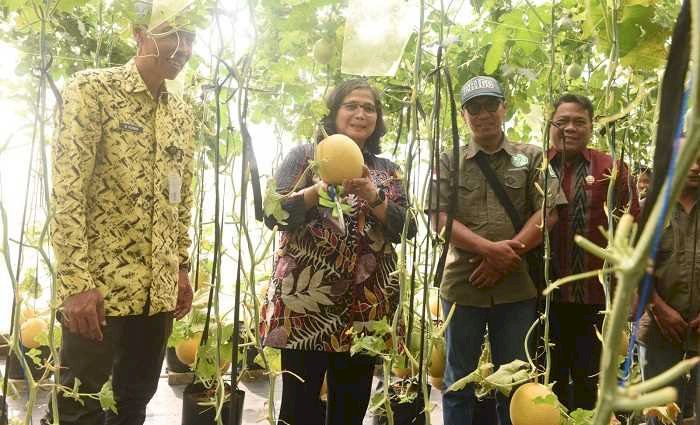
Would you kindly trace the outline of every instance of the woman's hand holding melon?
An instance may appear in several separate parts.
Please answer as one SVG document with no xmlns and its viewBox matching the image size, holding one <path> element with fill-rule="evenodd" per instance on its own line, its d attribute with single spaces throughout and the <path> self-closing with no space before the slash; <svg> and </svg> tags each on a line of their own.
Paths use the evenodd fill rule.
<svg viewBox="0 0 700 425">
<path fill-rule="evenodd" d="M 367 166 L 363 166 L 363 172 L 361 177 L 345 180 L 343 184 L 345 192 L 353 194 L 359 198 L 364 199 L 367 203 L 371 203 L 377 200 L 378 194 L 378 189 L 369 176 L 369 170 Z"/>
</svg>

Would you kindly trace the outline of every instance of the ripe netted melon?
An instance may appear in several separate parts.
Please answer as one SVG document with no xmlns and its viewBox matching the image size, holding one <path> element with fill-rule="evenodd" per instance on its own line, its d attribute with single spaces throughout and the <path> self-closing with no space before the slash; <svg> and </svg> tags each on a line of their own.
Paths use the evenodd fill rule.
<svg viewBox="0 0 700 425">
<path fill-rule="evenodd" d="M 322 180 L 328 184 L 336 185 L 342 184 L 344 180 L 361 177 L 363 173 L 364 159 L 361 151 L 358 145 L 350 138 L 342 134 L 334 134 L 324 139 L 317 145 L 316 152 L 316 160 L 319 166 L 319 174 Z"/>
<path fill-rule="evenodd" d="M 21 326 L 20 333 L 21 344 L 25 347 L 31 349 L 40 347 L 41 343 L 37 339 L 38 336 L 47 331 L 48 325 L 46 321 L 40 318 L 28 318 Z"/>
<path fill-rule="evenodd" d="M 560 411 L 557 403 L 552 404 L 544 402 L 536 404 L 535 399 L 552 395 L 554 394 L 550 389 L 543 385 L 536 383 L 526 383 L 518 388 L 513 395 L 510 402 L 510 416 L 513 425 L 559 425 L 560 421 Z"/>
</svg>

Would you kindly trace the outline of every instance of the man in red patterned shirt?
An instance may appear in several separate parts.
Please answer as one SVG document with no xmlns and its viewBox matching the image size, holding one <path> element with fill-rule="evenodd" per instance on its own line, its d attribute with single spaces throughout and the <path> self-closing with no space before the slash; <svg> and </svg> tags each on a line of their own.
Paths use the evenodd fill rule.
<svg viewBox="0 0 700 425">
<path fill-rule="evenodd" d="M 569 203 L 559 210 L 559 220 L 551 231 L 554 279 L 603 268 L 602 260 L 586 252 L 574 242 L 574 236 L 578 234 L 605 248 L 607 241 L 599 228 L 608 229 L 608 218 L 605 207 L 608 202 L 608 190 L 610 183 L 614 184 L 609 212 L 615 221 L 627 210 L 636 217 L 639 212 L 638 198 L 633 184 L 629 183 L 629 174 L 626 166 L 620 162 L 614 168 L 611 156 L 603 152 L 588 147 L 592 134 L 593 105 L 589 99 L 581 95 L 566 94 L 555 103 L 550 130 L 550 137 L 554 146 L 549 152 L 550 163 L 558 174 Z M 552 354 L 552 380 L 556 382 L 554 390 L 560 401 L 572 410 L 577 408 L 592 409 L 595 403 L 597 377 L 601 346 L 595 330 L 602 331 L 602 312 L 605 308 L 605 289 L 596 276 L 565 285 L 555 293 L 549 319 L 552 327 L 551 340 L 555 345 Z"/>
</svg>

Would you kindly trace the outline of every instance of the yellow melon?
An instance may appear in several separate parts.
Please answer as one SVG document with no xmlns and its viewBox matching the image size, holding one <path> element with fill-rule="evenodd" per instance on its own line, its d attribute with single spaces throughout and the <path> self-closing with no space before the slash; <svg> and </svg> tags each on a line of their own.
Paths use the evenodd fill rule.
<svg viewBox="0 0 700 425">
<path fill-rule="evenodd" d="M 430 376 L 430 382 L 433 388 L 434 388 L 441 391 L 445 388 L 444 381 L 442 377 L 436 377 Z"/>
<path fill-rule="evenodd" d="M 40 318 L 28 318 L 21 326 L 20 333 L 21 342 L 23 346 L 30 349 L 37 348 L 42 344 L 37 339 L 37 337 L 48 330 L 48 325 L 46 321 Z"/>
<path fill-rule="evenodd" d="M 433 295 L 430 300 L 429 307 L 434 320 L 438 320 L 442 319 L 441 314 L 441 309 L 439 297 L 435 295 Z"/>
<path fill-rule="evenodd" d="M 336 185 L 342 184 L 344 180 L 361 177 L 363 172 L 364 160 L 359 146 L 350 138 L 342 134 L 336 134 L 328 137 L 323 140 L 317 145 L 316 152 L 316 160 L 319 166 L 319 174 L 322 180 L 328 184 Z"/>
<path fill-rule="evenodd" d="M 37 317 L 37 313 L 35 309 L 32 307 L 23 307 L 20 313 L 20 317 L 19 320 L 20 324 L 26 323 L 25 322 L 30 319 Z"/>
<path fill-rule="evenodd" d="M 560 421 L 560 412 L 558 402 L 554 405 L 549 403 L 536 403 L 535 399 L 552 395 L 554 394 L 550 389 L 543 385 L 536 383 L 526 383 L 518 388 L 513 395 L 510 402 L 510 416 L 513 425 L 559 425 Z"/>
<path fill-rule="evenodd" d="M 184 364 L 191 366 L 195 363 L 197 353 L 200 343 L 202 337 L 201 333 L 197 333 L 189 339 L 182 341 L 175 346 L 176 355 L 179 360 Z"/>
<path fill-rule="evenodd" d="M 411 369 L 410 367 L 406 368 L 405 368 L 396 367 L 392 368 L 392 373 L 397 377 L 401 379 L 405 379 L 411 376 Z"/>
<path fill-rule="evenodd" d="M 444 345 L 440 343 L 433 344 L 430 360 L 430 365 L 428 369 L 429 375 L 436 378 L 442 378 L 444 374 L 446 357 L 445 349 Z"/>
</svg>

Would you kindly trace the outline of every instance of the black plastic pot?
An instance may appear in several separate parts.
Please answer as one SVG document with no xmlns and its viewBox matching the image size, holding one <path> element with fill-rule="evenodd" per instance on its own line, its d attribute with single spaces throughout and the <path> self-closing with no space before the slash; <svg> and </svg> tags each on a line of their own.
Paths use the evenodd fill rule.
<svg viewBox="0 0 700 425">
<path fill-rule="evenodd" d="M 254 361 L 259 351 L 257 347 L 253 346 L 248 346 L 246 352 L 246 357 L 247 369 L 252 370 L 265 369 L 259 365 Z"/>
<path fill-rule="evenodd" d="M 14 351 L 9 351 L 7 373 L 9 379 L 20 380 L 25 380 L 25 374 L 20 362 Z M 32 375 L 34 379 L 40 378 L 44 372 L 45 368 L 35 364 L 31 357 L 26 354 L 26 349 L 22 346 L 22 350 L 25 356 L 26 361 L 30 369 Z M 41 352 L 40 357 L 43 360 L 49 359 L 50 351 L 49 347 L 42 346 L 37 349 Z"/>
<path fill-rule="evenodd" d="M 215 409 L 211 406 L 201 406 L 199 403 L 208 401 L 210 396 L 205 387 L 200 383 L 193 383 L 187 385 L 184 390 L 183 394 L 182 425 L 212 425 L 216 423 L 215 418 Z M 227 390 L 230 394 L 230 399 L 224 403 L 221 415 L 223 423 L 227 425 L 242 425 L 243 408 L 245 393 L 239 389 L 232 392 L 227 385 Z"/>
<path fill-rule="evenodd" d="M 182 373 L 191 372 L 191 368 L 187 365 L 181 362 L 177 357 L 176 352 L 174 347 L 167 347 L 166 352 L 166 367 L 169 372 L 178 373 Z"/>
<path fill-rule="evenodd" d="M 425 405 L 422 391 L 418 392 L 416 397 L 411 402 L 401 403 L 394 397 L 396 388 L 392 385 L 389 389 L 389 393 L 391 400 L 391 407 L 395 425 L 425 425 L 426 419 Z M 388 425 L 388 420 L 385 413 L 374 415 L 373 421 L 373 425 Z M 429 394 L 432 386 L 428 385 L 428 392 Z"/>
<path fill-rule="evenodd" d="M 474 425 L 498 425 L 498 420 L 495 397 L 490 396 L 481 400 L 477 400 L 475 407 L 474 415 L 472 423 Z"/>
</svg>

